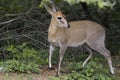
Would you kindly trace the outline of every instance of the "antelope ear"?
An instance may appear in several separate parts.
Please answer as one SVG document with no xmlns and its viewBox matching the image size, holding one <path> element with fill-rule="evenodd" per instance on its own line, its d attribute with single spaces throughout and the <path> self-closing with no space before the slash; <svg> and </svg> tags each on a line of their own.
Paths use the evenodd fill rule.
<svg viewBox="0 0 120 80">
<path fill-rule="evenodd" d="M 55 8 L 53 7 L 52 9 L 48 7 L 48 6 L 44 4 L 45 9 L 52 15 L 55 11 L 56 12 Z"/>
</svg>

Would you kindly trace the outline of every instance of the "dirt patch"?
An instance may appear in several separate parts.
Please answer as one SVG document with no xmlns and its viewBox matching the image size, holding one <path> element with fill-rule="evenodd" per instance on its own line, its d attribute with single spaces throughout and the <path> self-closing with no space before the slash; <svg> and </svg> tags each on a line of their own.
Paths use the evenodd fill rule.
<svg viewBox="0 0 120 80">
<path fill-rule="evenodd" d="M 17 73 L 0 73 L 0 80 L 48 80 L 49 77 L 55 76 L 57 69 L 55 66 L 54 70 L 51 70 L 47 68 L 49 67 L 45 66 L 41 68 L 40 74 L 33 74 L 35 73 L 30 74 L 26 74 L 22 73 L 23 74 Z"/>
<path fill-rule="evenodd" d="M 0 80 L 3 80 L 3 76 L 4 75 L 0 74 Z"/>
</svg>

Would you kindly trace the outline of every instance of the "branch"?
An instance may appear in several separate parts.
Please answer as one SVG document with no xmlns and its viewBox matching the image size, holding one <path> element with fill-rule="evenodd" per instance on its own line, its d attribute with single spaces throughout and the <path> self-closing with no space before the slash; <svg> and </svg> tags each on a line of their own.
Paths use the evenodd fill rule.
<svg viewBox="0 0 120 80">
<path fill-rule="evenodd" d="M 1 25 L 10 23 L 20 18 L 18 17 L 13 19 L 12 19 L 8 21 L 2 22 L 0 24 Z"/>
<path fill-rule="evenodd" d="M 22 37 L 21 35 L 15 35 L 17 36 L 12 36 L 8 37 L 4 38 L 6 37 L 2 38 L 0 38 L 0 41 L 5 40 L 12 39 L 16 39 Z"/>
<path fill-rule="evenodd" d="M 37 40 L 26 35 L 23 36 L 29 39 L 30 39 L 36 43 L 37 42 L 38 42 L 42 45 L 46 47 L 50 47 L 49 46 L 40 41 L 37 41 Z"/>
<path fill-rule="evenodd" d="M 27 11 L 24 13 L 11 14 L 6 14 L 4 15 L 8 17 L 11 16 L 19 16 L 29 14 L 32 10 L 37 9 L 37 7 L 33 7 L 31 8 Z"/>
<path fill-rule="evenodd" d="M 5 14 L 5 16 L 8 16 L 6 17 L 11 16 L 18 16 L 26 14 L 27 13 L 19 13 L 17 14 Z"/>
</svg>

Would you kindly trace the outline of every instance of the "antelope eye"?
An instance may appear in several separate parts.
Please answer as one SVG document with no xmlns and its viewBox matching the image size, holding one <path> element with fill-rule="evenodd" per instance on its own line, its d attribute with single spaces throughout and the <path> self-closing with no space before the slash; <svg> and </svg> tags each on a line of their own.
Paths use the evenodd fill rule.
<svg viewBox="0 0 120 80">
<path fill-rule="evenodd" d="M 61 17 L 57 17 L 57 19 L 61 20 L 63 18 Z"/>
</svg>

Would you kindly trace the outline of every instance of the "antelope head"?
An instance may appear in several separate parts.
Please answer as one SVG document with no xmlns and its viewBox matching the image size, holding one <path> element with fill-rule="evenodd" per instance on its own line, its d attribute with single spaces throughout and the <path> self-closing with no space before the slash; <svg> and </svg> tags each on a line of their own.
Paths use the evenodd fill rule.
<svg viewBox="0 0 120 80">
<path fill-rule="evenodd" d="M 44 4 L 45 7 L 47 11 L 51 14 L 52 18 L 52 20 L 54 20 L 56 26 L 59 27 L 69 28 L 70 26 L 67 20 L 66 19 L 65 15 L 61 12 L 62 11 L 58 8 L 53 4 L 52 3 L 52 8 L 51 8 Z"/>
</svg>

